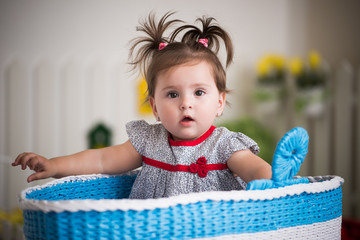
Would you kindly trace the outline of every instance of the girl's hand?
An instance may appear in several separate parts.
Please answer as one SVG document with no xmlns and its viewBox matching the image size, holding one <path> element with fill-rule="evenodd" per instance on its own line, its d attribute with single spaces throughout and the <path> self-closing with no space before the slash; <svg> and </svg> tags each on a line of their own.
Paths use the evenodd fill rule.
<svg viewBox="0 0 360 240">
<path fill-rule="evenodd" d="M 243 179 L 247 183 L 254 180 L 259 179 L 271 179 L 272 173 L 271 165 L 269 164 L 259 157 L 251 152 L 248 148 L 245 150 L 241 150 L 236 152 L 231 156 L 227 162 L 229 169 L 235 174 Z"/>
<path fill-rule="evenodd" d="M 28 177 L 27 181 L 30 182 L 36 180 L 52 177 L 56 178 L 60 178 L 73 175 L 100 174 L 115 174 L 129 171 L 139 167 L 142 165 L 142 157 L 135 149 L 129 140 L 122 144 L 99 149 L 90 149 L 70 155 L 57 157 L 49 159 L 34 153 L 21 153 L 12 164 L 12 166 L 16 166 L 21 165 L 23 171 L 27 167 L 36 172 Z"/>
<path fill-rule="evenodd" d="M 24 171 L 27 167 L 32 170 L 36 172 L 32 174 L 27 178 L 27 182 L 31 182 L 35 180 L 43 179 L 55 176 L 56 174 L 55 164 L 54 164 L 48 159 L 42 156 L 38 155 L 34 153 L 23 153 L 19 155 L 18 156 L 12 164 L 12 166 L 16 166 L 21 165 L 21 167 Z"/>
</svg>

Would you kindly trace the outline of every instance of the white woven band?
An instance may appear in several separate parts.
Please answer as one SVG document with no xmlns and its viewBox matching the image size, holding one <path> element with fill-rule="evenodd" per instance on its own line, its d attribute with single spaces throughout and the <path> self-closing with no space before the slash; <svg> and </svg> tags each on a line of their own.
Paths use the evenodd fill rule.
<svg viewBox="0 0 360 240">
<path fill-rule="evenodd" d="M 145 210 L 152 210 L 158 208 L 166 208 L 180 204 L 183 205 L 211 200 L 218 201 L 228 201 L 269 200 L 287 196 L 298 195 L 302 193 L 318 193 L 338 188 L 344 181 L 341 177 L 334 176 L 331 180 L 306 184 L 299 184 L 276 189 L 244 191 L 229 191 L 219 192 L 221 191 L 195 193 L 187 194 L 166 198 L 140 200 L 134 199 L 124 199 L 114 200 L 110 199 L 94 200 L 84 199 L 86 200 L 68 200 L 54 201 L 27 199 L 25 198 L 27 193 L 54 185 L 62 183 L 81 179 L 86 180 L 112 176 L 106 175 L 87 175 L 85 176 L 77 176 L 69 177 L 54 181 L 44 185 L 35 187 L 22 191 L 19 200 L 19 206 L 21 209 L 34 210 L 39 210 L 45 212 L 53 211 L 58 212 L 68 211 L 72 212 L 81 211 L 108 211 L 121 210 L 125 211 L 132 210 L 140 211 Z"/>
</svg>

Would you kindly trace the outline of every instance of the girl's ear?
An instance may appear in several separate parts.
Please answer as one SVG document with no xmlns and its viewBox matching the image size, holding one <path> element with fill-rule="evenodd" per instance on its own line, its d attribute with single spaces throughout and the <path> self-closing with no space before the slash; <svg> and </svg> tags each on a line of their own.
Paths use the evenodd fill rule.
<svg viewBox="0 0 360 240">
<path fill-rule="evenodd" d="M 221 116 L 225 107 L 226 103 L 226 92 L 221 92 L 223 93 L 219 93 L 218 111 L 218 115 Z"/>
<path fill-rule="evenodd" d="M 149 97 L 149 103 L 151 107 L 155 118 L 158 119 L 159 119 L 159 118 L 156 106 L 155 101 L 153 97 Z"/>
</svg>

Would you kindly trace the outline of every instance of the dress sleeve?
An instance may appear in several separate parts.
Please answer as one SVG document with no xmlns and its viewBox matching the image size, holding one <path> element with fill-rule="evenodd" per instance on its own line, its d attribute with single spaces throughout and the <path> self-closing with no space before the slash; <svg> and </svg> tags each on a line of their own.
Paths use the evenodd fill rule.
<svg viewBox="0 0 360 240">
<path fill-rule="evenodd" d="M 130 141 L 134 147 L 139 153 L 139 154 L 144 155 L 145 147 L 151 131 L 151 125 L 150 125 L 146 122 L 142 120 L 137 120 L 139 121 L 132 121 L 126 124 L 126 130 Z"/>
<path fill-rule="evenodd" d="M 232 132 L 226 129 L 226 134 L 224 134 L 224 138 L 221 142 L 221 148 L 223 152 L 225 159 L 229 159 L 230 158 L 232 154 L 238 151 L 248 149 L 255 154 L 259 154 L 259 147 L 256 142 L 249 137 L 244 134 L 237 132 Z"/>
<path fill-rule="evenodd" d="M 168 144 L 168 140 L 169 134 L 162 124 L 150 124 L 143 120 L 138 120 L 136 121 L 132 121 L 126 124 L 126 130 L 130 141 L 138 153 L 143 156 L 150 157 L 154 157 L 157 153 L 159 149 L 164 149 L 164 144 Z"/>
</svg>

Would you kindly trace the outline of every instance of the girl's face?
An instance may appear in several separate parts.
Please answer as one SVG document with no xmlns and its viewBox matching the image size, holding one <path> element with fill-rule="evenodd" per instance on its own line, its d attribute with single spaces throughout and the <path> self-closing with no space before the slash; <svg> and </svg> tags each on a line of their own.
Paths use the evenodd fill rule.
<svg viewBox="0 0 360 240">
<path fill-rule="evenodd" d="M 170 69 L 160 74 L 157 79 L 154 97 L 150 97 L 149 101 L 154 113 L 155 117 L 160 119 L 165 128 L 171 133 L 174 140 L 183 141 L 187 141 L 194 140 L 206 132 L 212 125 L 216 116 L 221 114 L 224 109 L 226 94 L 219 92 L 216 86 L 211 67 L 206 61 L 183 64 Z"/>
</svg>

